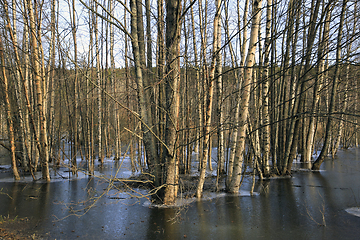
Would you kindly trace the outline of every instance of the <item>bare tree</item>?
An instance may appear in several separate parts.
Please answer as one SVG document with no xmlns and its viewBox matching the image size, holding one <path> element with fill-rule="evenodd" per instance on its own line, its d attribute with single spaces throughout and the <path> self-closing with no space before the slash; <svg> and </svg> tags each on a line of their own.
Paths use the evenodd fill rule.
<svg viewBox="0 0 360 240">
<path fill-rule="evenodd" d="M 337 94 L 337 90 L 339 81 L 340 68 L 341 54 L 341 41 L 343 36 L 343 32 L 344 18 L 347 2 L 347 0 L 343 0 L 339 23 L 337 40 L 336 55 L 336 61 L 332 85 L 331 97 L 330 102 L 327 122 L 326 126 L 325 137 L 323 147 L 320 154 L 316 160 L 313 164 L 312 169 L 315 170 L 319 170 L 321 165 L 325 158 L 329 150 L 330 134 L 333 120 L 332 115 L 335 109 L 335 99 Z"/>
<path fill-rule="evenodd" d="M 38 44 L 38 40 L 35 16 L 32 1 L 28 1 L 28 11 L 29 19 L 30 35 L 32 67 L 33 71 L 33 77 L 35 81 L 36 100 L 39 117 L 40 135 L 40 147 L 39 149 L 41 162 L 42 172 L 42 178 L 49 182 L 50 180 L 48 160 L 49 162 L 49 156 L 47 138 L 47 124 L 45 114 L 43 96 L 42 79 L 40 61 L 38 53 L 38 46 L 40 50 L 43 46 Z"/>
<path fill-rule="evenodd" d="M 234 162 L 233 170 L 230 183 L 228 187 L 228 191 L 234 193 L 238 192 L 240 186 L 240 182 L 242 171 L 243 158 L 245 149 L 245 142 L 247 126 L 247 122 L 249 109 L 249 103 L 252 73 L 253 73 L 253 67 L 255 64 L 255 55 L 257 43 L 260 24 L 262 4 L 262 0 L 258 1 L 254 0 L 252 10 L 252 23 L 250 39 L 248 52 L 246 60 L 242 93 L 240 105 L 240 111 L 238 137 L 238 141 L 236 149 L 236 154 Z"/>
<path fill-rule="evenodd" d="M 166 97 L 166 115 L 165 138 L 165 143 L 168 145 L 165 153 L 166 182 L 166 186 L 164 196 L 164 204 L 173 204 L 177 195 L 178 185 L 178 160 L 176 155 L 177 141 L 177 132 L 179 119 L 180 97 L 180 61 L 179 56 L 180 44 L 181 22 L 180 15 L 181 17 L 181 0 L 170 0 L 166 2 L 166 50 L 166 87 L 165 91 Z"/>
<path fill-rule="evenodd" d="M 1 69 L 2 75 L 1 79 L 3 86 L 2 88 L 5 96 L 4 95 L 5 106 L 7 118 L 8 128 L 8 132 L 10 144 L 11 162 L 13 172 L 15 180 L 20 180 L 20 176 L 17 167 L 17 163 L 15 153 L 16 150 L 15 143 L 14 124 L 12 119 L 13 117 L 11 103 L 9 95 L 9 85 L 5 66 L 5 58 L 2 37 L 0 37 L 0 47 Z"/>
<path fill-rule="evenodd" d="M 208 96 L 207 97 L 205 117 L 204 140 L 203 151 L 203 155 L 201 161 L 201 165 L 200 176 L 197 188 L 196 195 L 197 198 L 201 198 L 204 184 L 205 180 L 206 168 L 206 162 L 209 156 L 210 133 L 211 127 L 212 107 L 215 76 L 216 64 L 220 65 L 223 63 L 217 61 L 222 59 L 219 57 L 220 51 L 221 38 L 218 38 L 222 35 L 219 34 L 220 28 L 221 6 L 221 1 L 217 0 L 216 3 L 216 11 L 214 19 L 213 36 L 213 45 L 212 60 L 210 68 L 208 81 L 207 86 L 208 86 L 207 91 Z"/>
</svg>

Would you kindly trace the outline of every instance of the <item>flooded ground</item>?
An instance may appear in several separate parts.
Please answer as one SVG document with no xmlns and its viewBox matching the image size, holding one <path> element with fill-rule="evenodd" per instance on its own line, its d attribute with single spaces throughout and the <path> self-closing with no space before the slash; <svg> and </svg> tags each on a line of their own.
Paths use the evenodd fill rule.
<svg viewBox="0 0 360 240">
<path fill-rule="evenodd" d="M 296 162 L 294 167 L 299 170 L 293 173 L 292 178 L 282 179 L 273 179 L 256 183 L 255 190 L 258 194 L 250 196 L 249 191 L 251 183 L 249 179 L 245 179 L 240 195 L 209 194 L 207 200 L 197 201 L 193 200 L 179 207 L 169 208 L 156 208 L 149 206 L 147 198 L 140 198 L 142 194 L 146 194 L 146 190 L 134 189 L 138 192 L 122 192 L 124 189 L 107 191 L 107 177 L 115 174 L 118 165 L 108 160 L 103 169 L 97 169 L 97 175 L 102 177 L 89 177 L 80 173 L 77 178 L 72 177 L 62 169 L 54 176 L 51 183 L 47 184 L 40 181 L 32 182 L 30 177 L 24 177 L 20 182 L 13 182 L 11 173 L 2 173 L 0 181 L 0 215 L 9 218 L 26 218 L 31 226 L 31 233 L 44 239 L 213 239 L 358 239 L 360 235 L 360 217 L 355 215 L 360 205 L 360 149 L 353 149 L 339 152 L 335 160 L 325 160 L 320 172 L 305 171 L 302 164 Z M 118 177 L 126 177 L 131 175 L 126 160 Z"/>
</svg>

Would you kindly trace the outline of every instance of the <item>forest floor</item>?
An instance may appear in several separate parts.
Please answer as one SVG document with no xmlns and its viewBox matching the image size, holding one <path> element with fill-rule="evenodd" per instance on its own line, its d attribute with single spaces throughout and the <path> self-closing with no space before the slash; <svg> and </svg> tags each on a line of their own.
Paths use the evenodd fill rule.
<svg viewBox="0 0 360 240">
<path fill-rule="evenodd" d="M 0 215 L 0 240 L 24 240 L 43 239 L 39 235 L 35 233 L 34 226 L 29 219 L 3 219 Z"/>
</svg>

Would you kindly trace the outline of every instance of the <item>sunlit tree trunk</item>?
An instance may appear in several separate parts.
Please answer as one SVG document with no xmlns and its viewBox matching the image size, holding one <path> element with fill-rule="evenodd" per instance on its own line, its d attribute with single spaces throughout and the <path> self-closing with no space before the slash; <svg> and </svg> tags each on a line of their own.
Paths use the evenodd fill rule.
<svg viewBox="0 0 360 240">
<path fill-rule="evenodd" d="M 244 73 L 243 90 L 241 97 L 240 108 L 239 127 L 238 132 L 238 141 L 236 149 L 236 153 L 231 180 L 228 191 L 234 193 L 238 193 L 240 186 L 240 182 L 242 171 L 243 160 L 243 156 L 245 149 L 245 142 L 247 126 L 247 122 L 249 110 L 249 104 L 251 85 L 251 80 L 253 71 L 253 67 L 255 63 L 255 55 L 257 43 L 260 24 L 262 4 L 262 0 L 253 0 L 252 17 L 253 15 L 250 39 L 248 53 L 246 60 L 246 64 Z"/>
<path fill-rule="evenodd" d="M 15 64 L 14 70 L 14 76 L 15 80 L 13 85 L 15 89 L 14 93 L 15 95 L 16 104 L 12 104 L 11 108 L 15 108 L 15 110 L 12 110 L 13 117 L 15 121 L 14 123 L 13 129 L 19 128 L 17 132 L 20 138 L 18 141 L 21 145 L 21 150 L 17 148 L 17 151 L 21 151 L 21 157 L 20 161 L 22 166 L 25 171 L 28 171 L 29 158 L 27 156 L 29 150 L 26 145 L 26 140 L 25 138 L 28 132 L 25 125 L 24 116 L 24 109 L 26 114 L 25 105 L 22 100 L 23 99 L 22 94 L 20 71 L 22 66 Z M 12 27 L 7 3 L 5 1 L 2 5 L 4 9 L 4 17 L 7 23 L 6 26 L 10 34 L 13 38 L 12 44 L 14 49 L 19 47 L 17 37 L 17 27 L 16 2 L 13 0 L 12 3 Z M 18 124 L 15 123 L 18 122 Z"/>
<path fill-rule="evenodd" d="M 332 158 L 336 158 L 335 157 L 340 145 L 341 139 L 343 137 L 344 127 L 344 114 L 341 114 L 340 116 L 338 128 L 334 137 L 334 143 L 332 146 L 331 152 Z M 348 103 L 348 98 L 347 94 L 348 90 L 347 87 L 347 83 L 345 83 L 345 86 L 343 98 L 343 104 L 341 110 L 342 112 L 346 112 Z M 340 103 L 340 99 L 338 96 L 338 103 L 339 109 L 341 105 Z"/>
<path fill-rule="evenodd" d="M 326 15 L 325 20 L 323 24 L 322 37 L 321 41 L 319 45 L 318 52 L 319 63 L 317 67 L 317 75 L 315 81 L 313 93 L 313 99 L 311 109 L 311 115 L 309 121 L 309 126 L 304 152 L 304 162 L 310 162 L 311 160 L 314 147 L 315 136 L 316 124 L 316 120 L 315 116 L 317 107 L 320 99 L 320 91 L 322 87 L 324 79 L 325 63 L 325 59 L 327 56 L 329 37 L 329 28 L 330 24 L 331 10 L 328 9 Z"/>
<path fill-rule="evenodd" d="M 290 173 L 293 161 L 296 156 L 298 146 L 299 142 L 301 127 L 299 115 L 303 113 L 305 108 L 306 98 L 306 90 L 309 84 L 308 83 L 309 70 L 311 69 L 311 62 L 312 50 L 315 41 L 317 30 L 316 24 L 320 7 L 322 0 L 318 0 L 312 4 L 314 9 L 311 14 L 310 18 L 308 34 L 306 45 L 305 54 L 301 64 L 305 63 L 303 69 L 300 68 L 298 71 L 299 89 L 299 97 L 296 98 L 293 109 L 293 117 L 296 113 L 298 116 L 292 120 L 289 135 L 288 133 L 287 146 L 285 156 L 285 161 L 282 167 L 282 174 L 286 174 Z"/>
<path fill-rule="evenodd" d="M 16 150 L 15 143 L 14 124 L 12 119 L 13 117 L 11 103 L 9 95 L 9 86 L 5 65 L 6 67 L 5 61 L 4 50 L 3 46 L 2 37 L 0 37 L 0 50 L 1 66 L 1 70 L 2 74 L 1 79 L 3 86 L 3 92 L 4 96 L 6 113 L 7 117 L 8 129 L 8 133 L 10 144 L 11 162 L 13 173 L 15 180 L 20 180 L 20 176 L 18 171 L 16 158 L 15 153 Z"/>
<path fill-rule="evenodd" d="M 49 182 L 50 180 L 48 161 L 49 161 L 49 156 L 47 138 L 47 132 L 46 121 L 43 102 L 42 77 L 41 72 L 40 61 L 37 49 L 43 47 L 40 45 L 38 45 L 37 38 L 36 23 L 34 14 L 34 10 L 33 6 L 32 1 L 28 1 L 28 5 L 29 9 L 28 9 L 30 28 L 30 33 L 31 55 L 32 61 L 33 77 L 35 81 L 35 87 L 37 108 L 39 116 L 40 134 L 40 147 L 39 151 L 40 155 L 42 171 L 42 178 Z"/>
<path fill-rule="evenodd" d="M 29 153 L 29 149 L 27 148 L 26 139 L 25 140 L 27 133 L 28 135 L 28 129 L 26 129 L 24 118 L 24 114 L 25 106 L 23 102 L 23 96 L 22 98 L 23 93 L 21 89 L 21 80 L 20 73 L 19 69 L 16 69 L 15 78 L 16 76 L 15 87 L 15 95 L 17 104 L 19 120 L 20 124 L 20 128 L 19 132 L 22 149 L 22 166 L 26 172 L 27 171 L 29 170 L 29 159 L 28 155 Z M 12 19 L 14 31 L 13 30 L 14 36 L 14 41 L 16 45 L 18 44 L 17 35 L 17 26 L 16 28 L 17 21 L 16 6 L 17 4 L 15 0 L 12 0 Z M 18 66 L 15 68 L 19 68 L 22 66 Z"/>
<path fill-rule="evenodd" d="M 157 183 L 159 177 L 156 166 L 160 168 L 159 164 L 152 165 L 158 160 L 154 137 L 153 132 L 149 131 L 152 126 L 151 116 L 148 114 L 152 112 L 149 106 L 149 100 L 147 92 L 145 90 L 145 85 L 143 77 L 142 68 L 141 58 L 140 53 L 138 33 L 137 14 L 137 6 L 135 0 L 130 0 L 131 14 L 131 38 L 135 68 L 135 77 L 137 85 L 138 97 L 140 111 L 140 115 L 142 120 L 143 140 L 145 148 L 146 158 L 149 167 L 151 172 L 155 174 L 155 184 L 157 188 L 158 181 Z M 139 153 L 141 154 L 140 149 L 141 145 L 139 143 Z"/>
<path fill-rule="evenodd" d="M 147 56 L 147 68 L 149 72 L 150 78 L 151 80 L 152 78 L 152 44 L 151 25 L 151 19 L 150 0 L 145 0 L 146 18 L 146 36 L 147 52 L 146 50 Z"/>
<path fill-rule="evenodd" d="M 95 44 L 96 66 L 97 91 L 97 101 L 98 123 L 98 158 L 102 165 L 104 159 L 103 158 L 103 143 L 102 122 L 102 86 L 102 80 L 100 62 L 99 38 L 99 34 L 98 17 L 94 15 L 94 23 L 93 21 L 94 26 Z M 95 3 L 95 13 L 97 10 L 97 3 Z"/>
<path fill-rule="evenodd" d="M 225 32 L 225 42 L 228 42 L 228 46 L 231 60 L 231 68 L 237 69 L 239 65 L 237 61 L 237 56 L 235 52 L 234 47 L 231 41 L 228 40 L 231 38 L 230 32 L 229 15 L 229 3 L 225 1 L 224 4 L 225 20 L 225 24 L 224 28 Z M 228 162 L 229 160 L 231 147 L 235 141 L 230 140 L 233 134 L 236 136 L 233 132 L 238 128 L 233 129 L 225 129 L 225 135 L 227 136 L 226 145 L 225 149 L 226 149 L 224 166 L 223 167 L 222 173 L 227 173 Z M 240 93 L 235 93 L 236 91 L 240 91 L 239 86 L 240 82 L 239 81 L 239 71 L 233 71 L 232 75 L 235 82 L 235 88 L 234 92 L 233 97 L 235 104 L 235 108 L 238 112 L 238 104 L 237 97 Z M 232 112 L 229 114 L 233 115 L 234 110 L 230 111 L 233 106 L 228 102 L 224 103 L 225 107 L 224 108 L 225 113 Z M 236 118 L 239 114 L 235 114 L 235 116 L 225 119 L 227 120 L 223 123 L 229 126 L 232 124 L 231 120 Z M 240 29 L 240 21 L 241 19 L 238 13 L 238 29 Z M 225 56 L 226 51 L 224 54 L 224 68 L 225 68 L 227 60 Z M 226 80 L 223 80 L 224 93 L 226 90 L 226 83 L 225 85 Z M 237 34 L 239 34 L 239 41 L 241 38 L 241 31 Z M 217 183 L 218 185 L 219 176 L 217 176 Z M 239 45 L 241 46 L 241 42 Z"/>
<path fill-rule="evenodd" d="M 32 108 L 28 91 L 28 84 L 29 80 L 28 78 L 30 62 L 27 54 L 25 54 L 25 60 L 24 58 L 25 66 L 25 71 L 21 68 L 20 55 L 18 51 L 18 47 L 15 35 L 11 26 L 10 18 L 8 12 L 8 6 L 6 0 L 3 5 L 5 12 L 5 16 L 7 20 L 7 27 L 9 31 L 10 36 L 13 48 L 15 60 L 17 66 L 17 70 L 21 79 L 21 86 L 26 103 L 27 114 L 25 114 L 25 123 L 26 129 L 30 129 L 30 125 L 34 136 L 35 141 L 33 141 L 37 147 L 40 152 L 41 147 L 38 136 L 35 130 L 34 116 L 32 112 Z M 29 145 L 31 144 L 31 137 L 28 133 L 25 141 L 29 147 L 28 148 L 28 152 L 30 169 L 32 173 L 36 170 L 36 165 L 31 166 L 31 157 L 30 159 L 31 150 Z M 24 31 L 24 36 L 28 36 L 28 26 L 29 25 L 25 24 Z M 29 49 L 28 46 L 29 46 L 27 41 L 24 42 L 25 47 L 25 51 Z M 24 20 L 28 16 L 24 13 Z M 28 2 L 24 2 L 26 8 Z M 34 174 L 33 177 L 35 180 Z"/>
<path fill-rule="evenodd" d="M 335 136 L 335 141 L 331 152 L 332 154 L 332 158 L 334 158 L 339 148 L 341 139 L 344 134 L 345 130 L 344 126 L 346 121 L 345 118 L 347 117 L 343 113 L 346 112 L 349 104 L 349 92 L 350 76 L 349 78 L 350 72 L 350 56 L 352 52 L 353 40 L 354 36 L 356 36 L 356 28 L 358 19 L 355 16 L 351 26 L 349 26 L 349 21 L 345 21 L 346 27 L 349 31 L 346 36 L 346 40 L 347 44 L 346 49 L 346 56 L 345 58 L 346 62 L 343 68 L 345 71 L 345 80 L 343 92 L 344 92 L 343 98 L 338 97 L 338 101 L 339 103 L 338 107 L 342 113 L 339 120 L 339 124 L 337 132 Z M 355 4 L 354 9 L 354 13 L 356 13 L 357 6 Z M 347 13 L 345 19 L 351 18 Z M 345 149 L 347 147 L 345 143 L 342 144 Z M 344 105 L 339 104 L 341 99 Z"/>
<path fill-rule="evenodd" d="M 111 85 L 113 89 L 113 96 L 115 97 L 117 93 L 118 86 L 117 81 L 115 78 L 115 68 L 114 47 L 114 43 L 115 39 L 114 26 L 113 24 L 110 24 L 109 28 L 110 34 L 110 60 L 111 68 L 110 72 L 111 76 L 110 75 L 111 81 Z M 116 105 L 112 105 L 114 106 L 114 112 L 113 114 L 115 134 L 114 138 L 115 144 L 115 153 L 114 160 L 119 160 L 121 155 L 121 148 L 120 127 L 120 118 L 118 108 Z M 115 1 L 111 0 L 109 2 L 109 11 L 111 15 L 114 15 L 115 8 L 114 6 L 114 2 Z M 126 14 L 124 14 L 124 22 L 126 18 Z"/>
<path fill-rule="evenodd" d="M 332 83 L 332 89 L 329 108 L 328 114 L 329 114 L 326 127 L 325 134 L 324 144 L 320 154 L 312 166 L 312 170 L 319 170 L 322 163 L 324 161 L 329 149 L 330 135 L 333 119 L 332 113 L 333 115 L 335 108 L 335 99 L 337 94 L 337 90 L 339 81 L 340 70 L 341 50 L 342 50 L 341 45 L 341 41 L 343 36 L 343 32 L 344 18 L 347 2 L 347 0 L 343 0 L 339 23 L 336 52 L 336 61 L 333 80 Z"/>
<path fill-rule="evenodd" d="M 198 100 L 199 100 L 198 104 L 199 124 L 198 128 L 199 132 L 199 141 L 198 168 L 199 172 L 203 162 L 203 151 L 205 147 L 204 145 L 205 129 L 206 122 L 205 115 L 205 105 L 208 97 L 205 88 L 205 84 L 207 80 L 208 76 L 207 74 L 208 70 L 206 59 L 206 52 L 207 40 L 206 29 L 207 25 L 206 18 L 206 11 L 204 11 L 203 5 L 202 1 L 198 1 L 198 13 L 200 37 L 200 49 L 199 66 L 197 80 L 200 80 L 197 82 L 198 88 Z"/>
<path fill-rule="evenodd" d="M 296 44 L 293 44 L 297 37 L 297 32 L 294 32 L 294 24 L 295 14 L 297 7 L 294 1 L 290 1 L 288 5 L 287 19 L 286 24 L 286 29 L 283 34 L 282 63 L 281 76 L 279 84 L 280 93 L 279 102 L 277 103 L 281 103 L 285 106 L 279 109 L 279 120 L 287 119 L 296 113 L 297 102 L 295 102 L 298 84 L 294 75 L 294 64 L 295 54 L 290 59 L 291 53 L 296 52 Z M 287 160 L 290 153 L 294 137 L 294 130 L 296 119 L 291 117 L 289 120 L 279 121 L 278 138 L 278 156 L 279 160 L 277 165 L 281 174 L 286 174 Z M 290 66 L 290 60 L 292 61 Z"/>
<path fill-rule="evenodd" d="M 32 142 L 33 142 L 31 138 L 32 134 L 30 130 L 32 125 L 31 124 L 31 115 L 29 110 L 28 99 L 27 100 L 28 92 L 29 77 L 30 61 L 29 54 L 24 54 L 23 61 L 24 65 L 21 71 L 21 88 L 23 91 L 24 99 L 26 107 L 24 111 L 24 119 L 25 127 L 28 131 L 25 134 L 25 142 L 27 146 L 28 150 L 29 163 L 30 167 L 30 171 L 35 170 L 37 166 L 33 166 L 34 159 L 32 154 L 33 152 L 33 146 Z M 29 29 L 28 24 L 24 24 L 23 33 L 23 39 L 22 43 L 24 52 L 29 53 Z M 27 1 L 23 1 L 23 4 L 21 4 L 21 8 L 24 14 L 22 14 L 22 20 L 27 23 L 27 15 L 25 9 L 27 9 Z M 16 47 L 16 51 L 14 48 L 15 58 L 18 66 L 20 66 L 20 57 Z"/>
<path fill-rule="evenodd" d="M 140 4 L 132 6 L 132 4 L 136 4 L 136 2 L 130 1 L 132 11 L 131 20 L 131 28 L 133 53 L 135 61 L 135 71 L 137 86 L 139 105 L 140 111 L 140 115 L 143 121 L 141 128 L 143 131 L 143 141 L 145 149 L 144 156 L 145 159 L 151 172 L 153 172 L 157 180 L 158 178 L 157 167 L 159 167 L 159 160 L 156 146 L 156 142 L 154 134 L 147 128 L 153 128 L 152 115 L 150 97 L 150 92 L 148 80 L 143 72 L 145 69 L 146 64 L 145 57 L 144 30 L 142 21 L 142 10 L 139 5 Z M 141 14 L 141 16 L 137 15 Z"/>
<path fill-rule="evenodd" d="M 261 168 L 260 170 L 260 161 L 261 157 L 260 144 L 260 136 L 259 125 L 261 120 L 261 116 L 260 107 L 261 103 L 260 94 L 261 90 L 259 86 L 258 79 L 262 79 L 260 71 L 253 71 L 252 81 L 251 85 L 252 85 L 250 100 L 251 104 L 251 114 L 249 114 L 248 123 L 248 133 L 249 131 L 248 137 L 250 142 L 249 146 L 248 155 L 253 156 L 253 160 L 250 156 L 250 161 L 252 160 L 253 176 L 253 182 L 252 186 L 251 195 L 253 190 L 255 181 L 255 174 L 257 170 L 260 179 L 264 178 L 263 177 L 263 173 Z M 259 53 L 261 53 L 261 46 L 259 41 Z M 261 37 L 259 31 L 259 38 Z M 259 67 L 261 70 L 261 63 Z M 258 57 L 261 59 L 261 56 Z"/>
<path fill-rule="evenodd" d="M 89 11 L 89 58 L 88 56 L 89 65 L 90 69 L 86 80 L 86 115 L 87 137 L 87 144 L 88 166 L 88 170 L 90 174 L 94 174 L 94 159 L 93 152 L 94 148 L 93 123 L 93 114 L 91 111 L 91 105 L 92 100 L 89 98 L 91 97 L 89 93 L 90 87 L 90 79 L 92 79 L 93 75 L 93 44 L 94 28 L 95 18 L 94 13 L 90 10 Z M 90 9 L 93 9 L 94 9 L 94 5 L 93 1 L 90 1 L 89 6 L 90 4 Z"/>
<path fill-rule="evenodd" d="M 167 150 L 165 154 L 166 174 L 166 184 L 164 196 L 164 204 L 170 204 L 174 203 L 177 193 L 178 185 L 177 187 L 178 175 L 177 163 L 178 161 L 176 154 L 177 142 L 177 131 L 179 118 L 180 96 L 180 61 L 179 56 L 180 52 L 180 42 L 181 24 L 180 20 L 181 10 L 181 0 L 170 0 L 166 2 L 166 50 L 166 74 L 167 72 L 166 81 L 166 109 L 167 115 L 166 119 L 165 142 L 167 145 Z"/>
<path fill-rule="evenodd" d="M 220 54 L 218 46 L 219 47 L 221 40 L 219 32 L 220 23 L 219 23 L 221 15 L 221 0 L 216 0 L 216 11 L 214 19 L 213 36 L 213 45 L 212 60 L 210 68 L 208 81 L 207 86 L 207 95 L 205 119 L 204 136 L 203 157 L 202 155 L 201 164 L 200 175 L 198 184 L 196 192 L 196 197 L 201 199 L 204 184 L 205 180 L 206 168 L 206 162 L 209 156 L 210 133 L 211 127 L 212 105 L 213 101 L 214 81 L 216 66 L 216 64 L 222 64 L 222 62 L 216 62 L 220 58 L 216 55 Z"/>
<path fill-rule="evenodd" d="M 264 66 L 262 86 L 262 96 L 263 100 L 262 117 L 262 126 L 263 124 L 262 133 L 262 145 L 263 147 L 262 156 L 263 172 L 266 177 L 269 174 L 270 168 L 269 160 L 270 156 L 270 127 L 269 122 L 270 124 L 269 113 L 269 67 L 270 69 L 269 62 L 270 51 L 271 37 L 271 30 L 272 8 L 272 0 L 267 0 L 266 13 L 266 24 L 264 54 Z"/>
<path fill-rule="evenodd" d="M 54 151 L 54 147 L 55 125 L 54 116 L 55 118 L 55 111 L 54 107 L 55 101 L 55 86 L 54 82 L 55 72 L 55 64 L 56 50 L 55 46 L 56 40 L 56 4 L 57 0 L 52 0 L 51 3 L 51 26 L 50 24 L 51 31 L 50 50 L 49 54 L 50 62 L 49 66 L 48 75 L 49 76 L 47 81 L 49 92 L 49 96 L 48 113 L 47 118 L 49 122 L 48 128 L 49 138 L 50 151 L 49 154 L 52 159 L 55 155 Z"/>
<path fill-rule="evenodd" d="M 164 139 L 165 134 L 165 130 L 166 114 L 164 110 L 166 106 L 165 95 L 165 86 L 164 82 L 165 72 L 165 38 L 164 9 L 164 0 L 157 0 L 157 11 L 158 15 L 157 32 L 157 61 L 156 59 L 157 67 L 157 79 L 160 83 L 157 88 L 158 94 L 158 99 L 157 97 L 159 107 L 157 113 L 158 122 L 158 127 L 157 131 L 159 136 Z M 155 178 L 155 185 L 159 186 L 163 184 L 165 180 L 164 167 L 164 156 L 166 151 L 165 146 L 159 146 L 159 156 L 155 166 L 156 177 Z"/>
<path fill-rule="evenodd" d="M 78 109 L 78 91 L 79 93 L 78 84 L 78 68 L 77 37 L 77 30 L 75 0 L 72 0 L 71 5 L 69 4 L 70 20 L 72 32 L 74 52 L 74 58 L 73 60 L 75 64 L 74 67 L 74 101 L 72 121 L 72 137 L 71 135 L 72 140 L 71 143 L 72 145 L 71 150 L 72 148 L 71 155 L 71 168 L 72 174 L 78 173 L 77 172 L 77 165 L 76 161 L 78 144 Z"/>
<path fill-rule="evenodd" d="M 183 98 L 182 103 L 183 107 L 182 111 L 184 112 L 183 123 L 183 127 L 186 129 L 183 134 L 183 151 L 184 155 L 183 160 L 184 158 L 183 167 L 183 172 L 179 171 L 180 173 L 187 174 L 191 173 L 191 163 L 192 145 L 191 141 L 192 137 L 191 123 L 190 120 L 191 108 L 190 106 L 192 101 L 190 91 L 190 76 L 191 71 L 189 65 L 189 59 L 188 55 L 190 54 L 189 49 L 190 35 L 191 29 L 190 31 L 190 26 L 185 15 L 183 23 L 183 31 L 185 44 L 184 45 L 184 56 L 185 65 L 184 80 L 185 90 L 183 93 Z M 186 6 L 187 2 L 185 0 L 183 4 Z"/>
<path fill-rule="evenodd" d="M 225 106 L 223 94 L 223 90 L 222 69 L 222 56 L 221 51 L 219 51 L 216 56 L 216 65 L 215 74 L 217 86 L 218 98 L 217 106 L 218 112 L 218 119 L 219 123 L 218 130 L 218 140 L 217 157 L 218 155 L 217 162 L 218 174 L 220 174 L 224 173 L 225 156 L 225 152 L 224 121 L 224 108 Z M 217 41 L 217 45 L 216 49 L 220 50 L 221 46 L 221 21 L 218 21 L 218 30 L 217 35 L 218 33 Z M 211 160 L 211 156 L 210 154 L 210 158 Z"/>
<path fill-rule="evenodd" d="M 234 114 L 235 115 L 234 120 L 234 128 L 232 131 L 230 139 L 231 143 L 230 144 L 230 156 L 228 162 L 227 174 L 226 185 L 226 189 L 229 189 L 233 173 L 237 146 L 238 142 L 239 132 L 239 128 L 240 106 L 240 102 L 242 91 L 243 82 L 244 76 L 245 54 L 247 43 L 246 45 L 247 40 L 248 16 L 249 0 L 245 0 L 245 6 L 243 20 L 243 28 L 244 28 L 242 44 L 241 43 L 240 62 L 240 68 L 239 73 L 240 77 L 238 78 L 237 87 L 236 85 L 238 91 L 236 100 L 236 104 Z M 238 17 L 240 20 L 240 7 L 238 2 L 237 9 L 238 13 Z M 240 25 L 240 21 L 238 21 L 238 31 L 241 31 Z"/>
<path fill-rule="evenodd" d="M 196 38 L 195 25 L 194 10 L 192 6 L 191 9 L 191 20 L 192 36 L 192 40 L 194 55 L 194 62 L 195 78 L 197 94 L 197 122 L 198 124 L 196 130 L 196 140 L 197 138 L 195 150 L 198 154 L 198 160 L 202 154 L 200 154 L 200 149 L 202 149 L 202 130 L 201 132 L 202 126 L 202 115 L 203 117 L 202 108 L 202 103 L 201 105 L 202 99 L 202 88 L 200 78 L 200 74 L 199 63 L 197 47 Z"/>
</svg>

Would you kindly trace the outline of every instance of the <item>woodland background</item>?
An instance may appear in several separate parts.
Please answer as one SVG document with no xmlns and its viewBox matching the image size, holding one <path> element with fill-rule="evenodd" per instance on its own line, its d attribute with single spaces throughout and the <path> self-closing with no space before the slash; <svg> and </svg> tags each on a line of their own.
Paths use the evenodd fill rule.
<svg viewBox="0 0 360 240">
<path fill-rule="evenodd" d="M 94 161 L 98 160 L 102 163 L 105 157 L 118 160 L 125 154 L 130 154 L 132 170 L 148 172 L 152 177 L 154 200 L 170 205 L 177 197 L 179 176 L 191 173 L 193 151 L 198 153 L 196 162 L 199 172 L 196 195 L 201 198 L 207 169 L 211 167 L 211 150 L 217 150 L 217 183 L 220 177 L 225 178 L 227 192 L 239 191 L 244 171 L 248 168 L 261 178 L 276 175 L 290 175 L 293 160 L 298 157 L 304 162 L 314 161 L 311 168 L 317 171 L 328 153 L 335 157 L 337 149 L 358 146 L 359 87 L 359 7 L 357 1 L 343 0 L 292 0 L 284 1 L 272 0 L 216 1 L 200 0 L 156 0 L 103 0 L 70 0 L 12 1 L 0 0 L 1 120 L 1 145 L 11 152 L 14 179 L 20 179 L 20 171 L 33 173 L 41 169 L 43 178 L 50 182 L 49 165 L 62 165 L 64 157 L 70 160 L 69 168 L 76 175 L 79 157 L 87 162 L 86 170 L 90 175 L 94 173 Z"/>
</svg>

